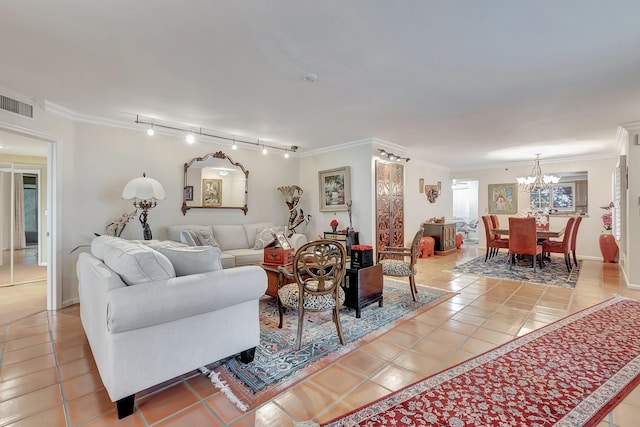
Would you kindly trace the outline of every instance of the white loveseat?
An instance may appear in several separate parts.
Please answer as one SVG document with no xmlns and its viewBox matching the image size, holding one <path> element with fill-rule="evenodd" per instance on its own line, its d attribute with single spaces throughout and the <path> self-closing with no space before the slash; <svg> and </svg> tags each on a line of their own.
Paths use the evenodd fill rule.
<svg viewBox="0 0 640 427">
<path fill-rule="evenodd" d="M 220 265 L 218 248 L 191 248 L 157 243 L 154 250 L 149 245 L 102 235 L 92 242 L 91 253 L 81 253 L 77 263 L 81 320 L 103 383 L 112 401 L 117 402 L 118 416 L 121 418 L 133 413 L 135 393 L 229 356 L 240 354 L 242 362 L 250 362 L 260 338 L 259 312 L 258 301 L 268 287 L 266 273 L 259 266 L 247 266 L 222 270 Z"/>
<path fill-rule="evenodd" d="M 269 221 L 260 223 L 233 225 L 172 225 L 167 227 L 167 235 L 170 240 L 191 245 L 205 245 L 209 244 L 218 245 L 221 249 L 221 262 L 223 268 L 231 268 L 240 266 L 261 264 L 264 259 L 264 244 L 271 235 L 271 230 L 276 229 L 284 231 L 284 227 L 278 227 Z M 288 239 L 294 249 L 298 248 L 308 241 L 304 234 L 294 234 Z M 185 231 L 194 232 L 202 241 L 185 240 Z"/>
</svg>

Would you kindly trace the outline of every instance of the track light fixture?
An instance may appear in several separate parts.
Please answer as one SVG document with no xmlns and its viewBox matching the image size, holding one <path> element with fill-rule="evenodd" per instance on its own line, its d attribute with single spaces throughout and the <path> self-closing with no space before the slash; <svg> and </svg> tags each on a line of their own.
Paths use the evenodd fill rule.
<svg viewBox="0 0 640 427">
<path fill-rule="evenodd" d="M 185 139 L 190 144 L 195 142 L 195 135 L 197 135 L 214 138 L 222 140 L 232 141 L 231 149 L 235 150 L 239 147 L 237 143 L 241 143 L 261 147 L 264 154 L 267 154 L 268 149 L 281 150 L 288 154 L 290 152 L 295 152 L 298 150 L 298 146 L 283 147 L 265 144 L 258 139 L 256 141 L 252 141 L 240 139 L 234 136 L 229 137 L 208 133 L 216 131 L 207 131 L 202 128 L 195 132 L 190 128 L 186 126 L 164 124 L 154 120 L 136 115 L 135 123 L 149 126 L 147 133 L 151 136 L 156 132 L 151 132 L 155 126 L 155 128 L 162 128 L 176 131 L 187 132 Z"/>
<path fill-rule="evenodd" d="M 153 124 L 147 129 L 147 133 L 149 136 L 153 136 L 155 133 L 154 129 L 153 128 Z"/>
<path fill-rule="evenodd" d="M 383 149 L 378 149 L 378 152 L 379 150 L 381 156 L 385 157 L 389 160 L 392 161 L 398 161 L 398 162 L 402 161 L 409 162 L 411 158 L 402 157 L 389 152 Z"/>
</svg>

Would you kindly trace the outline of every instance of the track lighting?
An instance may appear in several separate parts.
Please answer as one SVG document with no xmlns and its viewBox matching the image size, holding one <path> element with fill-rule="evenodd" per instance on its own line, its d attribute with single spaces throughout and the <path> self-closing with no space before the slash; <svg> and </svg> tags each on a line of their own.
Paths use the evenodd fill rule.
<svg viewBox="0 0 640 427">
<path fill-rule="evenodd" d="M 393 161 L 398 161 L 398 162 L 402 161 L 409 162 L 411 158 L 408 158 L 402 157 L 386 151 L 387 150 L 382 149 L 378 149 L 378 152 L 379 150 L 381 156 L 386 157 L 387 157 L 388 160 Z"/>
<path fill-rule="evenodd" d="M 277 150 L 285 151 L 285 153 L 291 152 L 295 152 L 298 150 L 298 146 L 283 147 L 265 144 L 261 143 L 259 139 L 256 139 L 257 142 L 239 139 L 234 136 L 228 137 L 226 136 L 216 135 L 203 130 L 203 128 L 199 128 L 199 131 L 195 132 L 185 125 L 178 125 L 168 124 L 167 122 L 161 123 L 155 120 L 151 119 L 144 120 L 140 115 L 136 115 L 135 123 L 138 124 L 148 125 L 147 134 L 151 136 L 155 133 L 154 128 L 157 127 L 177 131 L 186 132 L 185 140 L 190 144 L 194 143 L 196 139 L 195 134 L 202 136 L 224 140 L 232 141 L 232 149 L 237 151 L 238 145 L 237 143 L 241 143 L 261 147 L 264 154 L 268 153 L 267 148 Z"/>
<path fill-rule="evenodd" d="M 284 158 L 288 158 L 287 159 L 290 157 L 288 150 L 286 153 L 285 151 Z"/>
</svg>

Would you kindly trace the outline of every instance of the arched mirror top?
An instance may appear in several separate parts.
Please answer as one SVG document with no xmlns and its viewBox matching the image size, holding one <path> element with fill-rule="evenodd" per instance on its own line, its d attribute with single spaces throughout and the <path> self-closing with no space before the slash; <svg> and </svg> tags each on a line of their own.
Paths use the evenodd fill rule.
<svg viewBox="0 0 640 427">
<path fill-rule="evenodd" d="M 249 171 L 245 169 L 243 165 L 237 162 L 221 151 L 210 153 L 203 156 L 194 158 L 184 164 L 184 182 L 182 211 L 184 216 L 189 209 L 241 209 L 245 215 L 248 211 L 247 203 Z"/>
</svg>

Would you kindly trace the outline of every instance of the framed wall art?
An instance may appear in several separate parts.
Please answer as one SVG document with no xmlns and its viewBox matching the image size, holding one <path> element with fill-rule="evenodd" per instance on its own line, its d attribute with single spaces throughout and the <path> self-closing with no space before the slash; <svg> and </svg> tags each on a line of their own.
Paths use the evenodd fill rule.
<svg viewBox="0 0 640 427">
<path fill-rule="evenodd" d="M 203 179 L 202 192 L 202 207 L 220 207 L 222 204 L 222 179 Z"/>
<path fill-rule="evenodd" d="M 348 207 L 347 203 L 351 200 L 350 191 L 350 166 L 343 167 L 329 170 L 319 171 L 319 192 L 320 212 L 348 211 Z"/>
<path fill-rule="evenodd" d="M 511 184 L 488 184 L 488 212 L 491 214 L 517 214 L 517 199 L 518 195 L 516 182 Z"/>
<path fill-rule="evenodd" d="M 184 187 L 184 196 L 186 201 L 193 201 L 193 190 L 194 190 L 193 186 L 189 185 Z"/>
</svg>

